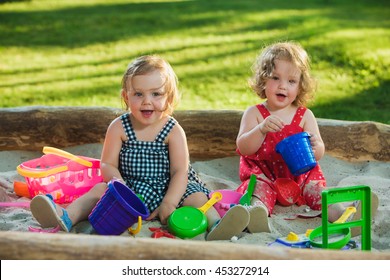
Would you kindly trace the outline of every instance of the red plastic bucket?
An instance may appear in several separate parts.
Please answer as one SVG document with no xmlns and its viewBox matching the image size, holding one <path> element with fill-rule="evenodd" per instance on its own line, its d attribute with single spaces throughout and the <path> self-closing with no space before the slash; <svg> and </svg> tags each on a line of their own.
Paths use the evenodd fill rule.
<svg viewBox="0 0 390 280">
<path fill-rule="evenodd" d="M 307 132 L 302 132 L 290 136 L 286 138 L 279 142 L 276 146 L 276 152 L 281 154 L 289 169 L 291 173 L 295 176 L 297 176 L 307 172 L 315 167 L 317 163 L 311 146 L 310 140 L 310 136 Z"/>
<path fill-rule="evenodd" d="M 108 188 L 96 205 L 89 216 L 89 220 L 96 232 L 102 235 L 120 235 L 138 221 L 139 215 L 142 219 L 146 219 L 149 215 L 149 212 L 146 206 L 134 192 L 125 185 L 118 181 L 112 181 L 108 183 Z"/>
</svg>

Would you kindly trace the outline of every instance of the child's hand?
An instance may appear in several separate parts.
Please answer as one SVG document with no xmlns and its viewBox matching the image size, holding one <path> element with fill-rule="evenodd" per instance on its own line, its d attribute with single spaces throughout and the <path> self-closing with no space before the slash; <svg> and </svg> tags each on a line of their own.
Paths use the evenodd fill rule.
<svg viewBox="0 0 390 280">
<path fill-rule="evenodd" d="M 177 208 L 173 205 L 163 202 L 162 202 L 160 206 L 154 210 L 151 214 L 146 220 L 151 220 L 157 217 L 158 216 L 160 220 L 161 224 L 165 225 L 166 223 L 167 225 L 167 220 L 172 212 Z"/>
<path fill-rule="evenodd" d="M 316 151 L 317 146 L 318 148 L 319 142 L 318 138 L 315 134 L 309 133 L 310 137 L 310 141 L 314 155 Z"/>
<path fill-rule="evenodd" d="M 267 117 L 259 124 L 259 128 L 260 130 L 264 135 L 269 132 L 276 132 L 281 130 L 282 128 L 283 130 L 284 125 L 283 121 L 278 117 L 273 115 L 271 115 Z"/>
<path fill-rule="evenodd" d="M 162 204 L 161 202 L 159 213 L 159 217 L 162 224 L 167 224 L 167 220 L 173 211 L 176 210 L 176 206 L 174 205 L 163 202 Z"/>
</svg>

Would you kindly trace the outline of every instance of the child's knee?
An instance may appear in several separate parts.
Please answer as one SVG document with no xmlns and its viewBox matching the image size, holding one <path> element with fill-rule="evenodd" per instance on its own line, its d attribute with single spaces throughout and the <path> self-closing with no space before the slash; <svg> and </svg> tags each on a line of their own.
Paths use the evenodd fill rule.
<svg viewBox="0 0 390 280">
<path fill-rule="evenodd" d="M 88 193 L 92 196 L 99 198 L 103 195 L 107 188 L 107 183 L 103 182 L 96 184 Z"/>
<path fill-rule="evenodd" d="M 205 193 L 201 192 L 196 192 L 191 194 L 188 197 L 187 196 L 183 202 L 183 205 L 186 206 L 192 206 L 198 208 L 202 206 L 208 201 L 208 197 Z"/>
<path fill-rule="evenodd" d="M 322 198 L 321 194 L 322 192 L 325 188 L 324 182 L 322 181 L 311 181 L 304 186 L 302 194 L 304 199 L 307 206 L 314 210 L 321 210 L 321 202 Z"/>
</svg>

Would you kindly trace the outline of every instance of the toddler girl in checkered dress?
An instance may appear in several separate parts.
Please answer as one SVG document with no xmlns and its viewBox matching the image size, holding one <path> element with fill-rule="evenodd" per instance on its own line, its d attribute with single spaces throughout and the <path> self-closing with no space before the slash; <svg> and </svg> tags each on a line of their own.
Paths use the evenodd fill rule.
<svg viewBox="0 0 390 280">
<path fill-rule="evenodd" d="M 177 78 L 170 64 L 158 56 L 142 56 L 130 63 L 123 77 L 121 95 L 128 111 L 114 120 L 108 127 L 103 147 L 101 161 L 101 170 L 105 182 L 96 185 L 87 193 L 76 200 L 68 206 L 66 210 L 56 205 L 48 196 L 36 196 L 31 203 L 31 209 L 34 216 L 43 227 L 53 227 L 59 225 L 65 231 L 70 231 L 72 226 L 80 221 L 85 220 L 107 188 L 107 182 L 113 179 L 120 180 L 136 193 L 142 196 L 145 204 L 151 213 L 147 220 L 158 218 L 164 224 L 175 209 L 181 206 L 192 206 L 198 208 L 207 203 L 209 191 L 190 165 L 186 136 L 184 130 L 172 116 L 173 110 L 179 99 L 179 92 L 177 86 Z M 247 209 L 239 205 L 232 208 L 221 218 L 213 206 L 206 213 L 209 225 L 206 240 L 226 240 L 241 233 L 246 227 L 249 221 L 249 213 Z"/>
</svg>

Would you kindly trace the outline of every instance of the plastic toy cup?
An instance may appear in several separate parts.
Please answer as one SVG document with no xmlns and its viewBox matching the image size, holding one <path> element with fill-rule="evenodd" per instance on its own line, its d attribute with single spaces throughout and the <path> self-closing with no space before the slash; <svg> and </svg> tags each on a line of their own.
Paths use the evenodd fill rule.
<svg viewBox="0 0 390 280">
<path fill-rule="evenodd" d="M 222 218 L 225 214 L 230 208 L 232 204 L 239 204 L 239 201 L 242 196 L 242 194 L 233 190 L 225 189 L 221 189 L 216 191 L 222 194 L 222 199 L 218 202 L 215 203 L 214 207 Z M 210 197 L 212 196 L 215 191 L 210 193 Z"/>
<path fill-rule="evenodd" d="M 110 181 L 106 191 L 92 211 L 88 218 L 96 232 L 102 235 L 120 235 L 138 221 L 139 217 L 145 219 L 149 216 L 149 212 L 145 205 L 133 191 L 125 185 L 118 181 Z"/>
<path fill-rule="evenodd" d="M 276 152 L 281 154 L 289 169 L 291 173 L 295 176 L 297 176 L 307 172 L 315 167 L 317 163 L 310 143 L 310 135 L 305 132 L 301 132 L 288 137 L 279 142 L 276 146 Z"/>
</svg>

